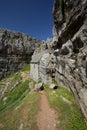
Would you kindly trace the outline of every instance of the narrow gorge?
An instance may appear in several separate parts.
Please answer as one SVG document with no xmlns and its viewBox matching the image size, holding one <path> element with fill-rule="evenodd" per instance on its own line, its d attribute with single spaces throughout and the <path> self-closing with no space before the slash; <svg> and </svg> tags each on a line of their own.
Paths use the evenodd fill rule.
<svg viewBox="0 0 87 130">
<path fill-rule="evenodd" d="M 84 1 L 78 0 L 75 1 L 71 0 L 65 0 L 67 1 L 62 0 L 58 1 L 59 0 L 54 0 L 53 13 L 54 22 L 53 33 L 53 38 L 48 40 L 43 44 L 42 49 L 37 50 L 33 55 L 31 63 L 31 76 L 34 80 L 38 81 L 42 81 L 43 83 L 47 83 L 52 82 L 52 78 L 54 78 L 59 85 L 67 87 L 72 91 L 76 100 L 87 122 L 87 1 L 85 0 Z M 35 58 L 39 60 L 36 62 Z M 35 73 L 34 73 L 36 70 L 36 76 Z M 34 62 L 33 66 L 32 62 Z"/>
<path fill-rule="evenodd" d="M 4 95 L 6 95 L 8 91 L 7 91 L 9 84 L 8 82 L 7 86 L 2 82 L 6 82 L 3 79 L 9 74 L 12 72 L 16 72 L 15 76 L 14 76 L 14 78 L 10 78 L 14 84 L 13 80 L 17 81 L 17 85 L 13 85 L 11 91 L 15 88 L 17 88 L 20 83 L 24 83 L 23 81 L 23 77 L 21 77 L 21 71 L 19 75 L 18 74 L 18 73 L 24 66 L 24 65 L 28 64 L 30 68 L 29 73 L 29 75 L 26 73 L 27 77 L 29 76 L 29 81 L 27 84 L 28 85 L 27 89 L 31 89 L 29 87 L 29 83 L 30 82 L 33 87 L 35 83 L 36 85 L 40 83 L 46 85 L 53 84 L 53 81 L 57 83 L 58 85 L 62 87 L 67 88 L 71 91 L 75 99 L 78 106 L 81 111 L 87 125 L 87 0 L 54 0 L 53 8 L 52 12 L 54 23 L 53 29 L 52 32 L 53 37 L 48 39 L 45 41 L 38 40 L 33 37 L 23 33 L 12 31 L 5 29 L 0 29 L 0 81 L 1 79 L 0 86 L 0 93 L 1 105 L 2 109 L 2 103 L 5 99 Z M 30 95 L 27 97 L 31 98 L 34 106 L 34 108 L 37 103 L 35 105 L 33 99 Z M 35 93 L 33 93 L 35 102 L 37 99 Z M 27 105 L 29 108 L 28 100 L 26 97 L 27 101 Z M 17 74 L 18 76 L 17 78 L 15 77 Z M 24 85 L 26 86 L 26 82 Z M 32 104 L 30 101 L 30 105 Z M 24 108 L 25 110 L 25 106 L 23 106 Z M 27 112 L 28 114 L 28 110 L 27 108 Z M 20 112 L 23 114 L 25 113 Z M 56 93 L 55 91 L 54 94 Z M 33 105 L 32 108 L 33 110 Z M 31 126 L 30 129 L 31 130 Z"/>
</svg>

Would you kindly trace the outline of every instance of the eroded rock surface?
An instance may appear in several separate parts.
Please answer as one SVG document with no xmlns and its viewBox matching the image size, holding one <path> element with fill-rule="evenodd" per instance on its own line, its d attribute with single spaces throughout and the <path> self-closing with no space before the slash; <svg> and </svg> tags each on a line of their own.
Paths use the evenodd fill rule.
<svg viewBox="0 0 87 130">
<path fill-rule="evenodd" d="M 41 41 L 37 40 L 34 38 L 25 34 L 13 31 L 2 29 L 0 29 L 0 79 L 6 76 L 9 72 L 14 71 L 16 71 L 23 67 L 25 63 L 29 63 L 31 58 L 31 56 L 33 53 L 36 47 L 37 48 L 39 46 L 40 42 Z"/>
<path fill-rule="evenodd" d="M 69 87 L 73 93 L 79 105 L 87 122 L 87 0 L 74 0 L 76 1 L 70 0 L 61 0 L 61 2 L 57 0 L 54 0 L 53 14 L 54 20 L 53 43 L 54 41 L 53 48 L 59 53 L 54 53 L 56 58 L 56 69 L 55 78 L 58 83 L 63 86 Z M 56 36 L 56 41 L 55 39 Z"/>
</svg>

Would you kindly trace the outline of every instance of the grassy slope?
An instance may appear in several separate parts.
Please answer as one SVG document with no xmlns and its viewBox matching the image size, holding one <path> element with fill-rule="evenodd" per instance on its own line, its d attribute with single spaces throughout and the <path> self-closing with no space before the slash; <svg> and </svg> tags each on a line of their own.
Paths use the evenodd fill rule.
<svg viewBox="0 0 87 130">
<path fill-rule="evenodd" d="M 30 80 L 26 80 L 24 83 L 21 76 L 21 72 L 27 72 L 29 71 L 29 67 L 27 64 L 21 71 L 17 73 L 13 73 L 9 75 L 4 79 L 2 80 L 4 81 L 0 81 L 6 83 L 8 81 L 12 82 L 10 83 L 10 87 L 14 86 L 13 85 L 12 83 L 19 82 L 15 88 L 10 91 L 9 91 L 5 93 L 5 96 L 7 99 L 4 103 L 2 99 L 0 101 L 0 130 L 16 130 L 21 129 L 22 126 L 23 128 L 23 130 L 37 130 L 36 119 L 35 121 L 35 116 L 38 111 L 38 106 L 37 101 L 38 103 L 38 97 L 37 93 L 33 92 L 34 93 L 30 93 L 29 84 Z"/>
<path fill-rule="evenodd" d="M 83 117 L 80 111 L 77 106 L 75 101 L 71 92 L 70 92 L 66 89 L 62 87 L 59 87 L 59 88 L 55 90 L 47 89 L 46 90 L 47 96 L 50 103 L 51 107 L 55 108 L 58 112 L 58 126 L 60 130 L 87 130 L 87 128 L 84 121 Z M 65 99 L 67 100 L 62 100 Z M 67 102 L 68 101 L 70 102 Z"/>
<path fill-rule="evenodd" d="M 38 102 L 38 93 L 34 92 L 30 92 L 29 85 L 30 80 L 22 81 L 21 73 L 22 72 L 28 72 L 29 71 L 29 67 L 27 64 L 21 71 L 21 72 L 15 73 L 13 73 L 5 78 L 0 83 L 5 83 L 9 81 L 11 82 L 10 87 L 14 85 L 15 82 L 19 82 L 16 87 L 9 92 L 9 91 L 5 93 L 5 97 L 7 97 L 7 99 L 4 103 L 2 99 L 0 99 L 0 130 L 21 130 L 23 127 L 23 130 L 38 130 L 36 122 L 36 115 L 39 109 Z M 57 88 L 59 89 L 54 90 L 48 89 L 46 86 L 46 91 L 48 99 L 50 103 L 51 107 L 55 108 L 58 113 L 58 124 L 59 130 L 87 130 L 87 128 L 85 125 L 84 120 L 81 113 L 78 108 L 72 95 L 68 90 L 62 87 Z M 69 103 L 63 100 L 63 98 L 68 100 L 71 102 Z"/>
<path fill-rule="evenodd" d="M 0 130 L 18 130 L 21 126 L 22 124 L 23 126 L 23 130 L 37 130 L 36 119 L 35 121 L 35 116 L 38 110 L 37 102 L 38 98 L 37 97 L 37 93 L 30 93 L 32 94 L 27 94 L 27 95 L 18 106 L 17 104 L 13 109 L 9 109 L 4 112 L 0 113 L 0 123 L 4 124 L 3 125 L 3 129 L 2 127 Z"/>
</svg>

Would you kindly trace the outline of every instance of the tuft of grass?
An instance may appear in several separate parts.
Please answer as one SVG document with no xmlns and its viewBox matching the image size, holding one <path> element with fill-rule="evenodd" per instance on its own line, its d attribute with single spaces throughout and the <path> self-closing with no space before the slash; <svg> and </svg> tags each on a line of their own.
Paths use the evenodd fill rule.
<svg viewBox="0 0 87 130">
<path fill-rule="evenodd" d="M 85 125 L 84 119 L 81 112 L 78 107 L 72 94 L 70 91 L 63 87 L 58 87 L 58 89 L 54 90 L 48 89 L 46 86 L 46 90 L 47 96 L 51 106 L 52 107 L 58 111 L 58 119 L 60 123 L 58 124 L 58 128 L 62 130 L 87 130 L 86 123 Z M 72 103 L 70 104 L 68 103 L 63 100 L 62 97 L 63 97 L 69 101 Z"/>
<path fill-rule="evenodd" d="M 22 69 L 22 71 L 30 71 L 30 64 L 26 64 Z"/>
</svg>

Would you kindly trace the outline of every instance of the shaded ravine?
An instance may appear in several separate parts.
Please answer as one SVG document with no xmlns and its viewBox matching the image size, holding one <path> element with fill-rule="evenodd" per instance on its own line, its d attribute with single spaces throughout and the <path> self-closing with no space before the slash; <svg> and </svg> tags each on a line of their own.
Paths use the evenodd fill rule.
<svg viewBox="0 0 87 130">
<path fill-rule="evenodd" d="M 54 109 L 50 108 L 50 106 L 48 100 L 46 96 L 45 91 L 41 91 L 40 90 L 39 95 L 40 100 L 39 101 L 40 111 L 37 116 L 37 125 L 39 130 L 57 130 L 57 127 L 56 129 L 57 125 L 57 113 Z"/>
</svg>

